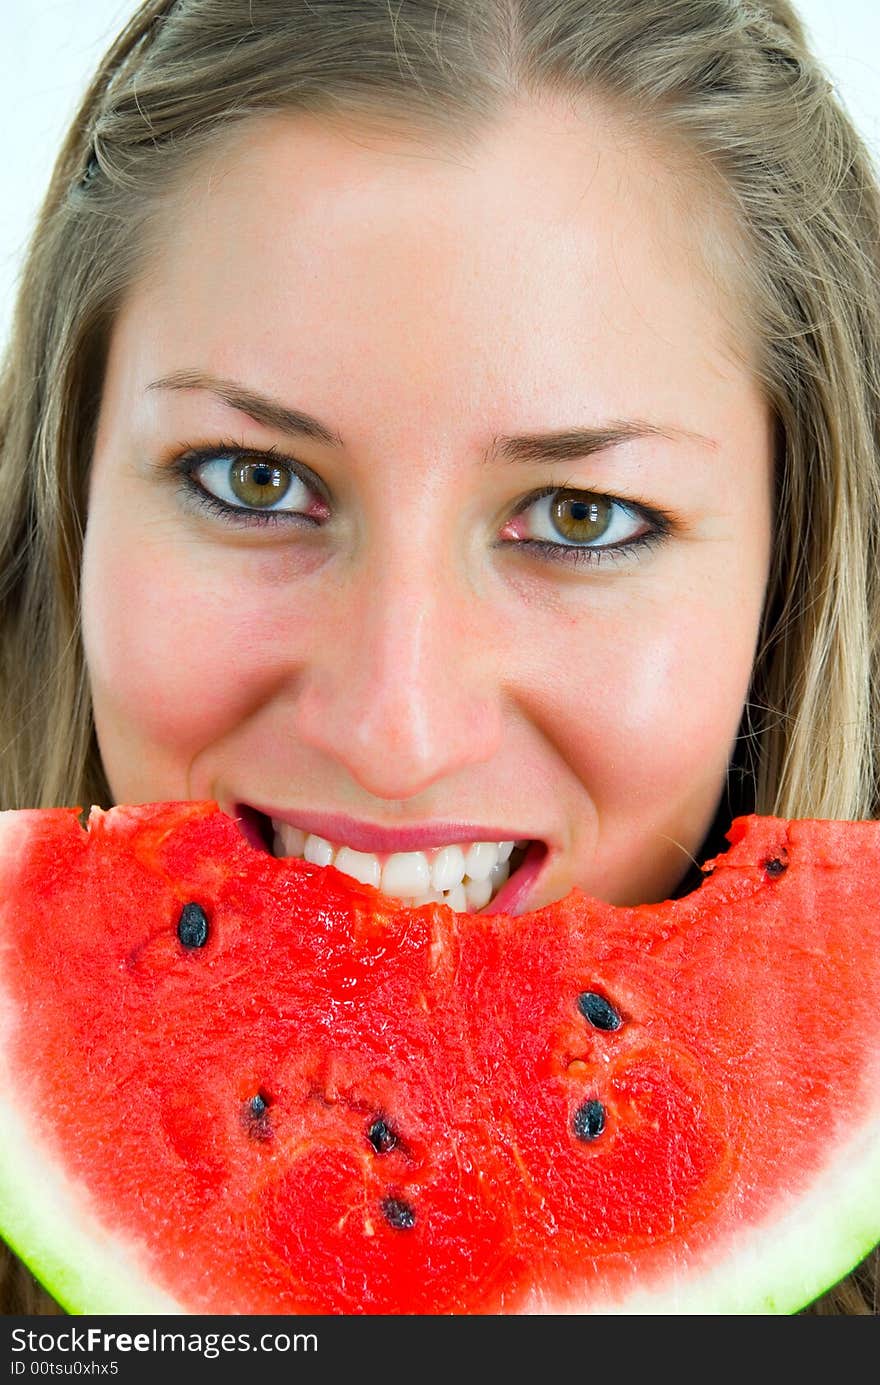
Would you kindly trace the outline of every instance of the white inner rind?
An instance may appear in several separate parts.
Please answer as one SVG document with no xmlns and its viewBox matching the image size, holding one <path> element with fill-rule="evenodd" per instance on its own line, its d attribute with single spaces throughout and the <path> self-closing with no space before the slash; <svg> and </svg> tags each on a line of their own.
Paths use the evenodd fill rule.
<svg viewBox="0 0 880 1385">
<path fill-rule="evenodd" d="M 724 1246 L 714 1244 L 690 1258 L 686 1242 L 681 1247 L 681 1267 L 650 1286 L 636 1285 L 623 1298 L 580 1301 L 575 1287 L 569 1300 L 545 1298 L 535 1292 L 520 1309 L 522 1313 L 664 1315 L 771 1315 L 796 1313 L 846 1276 L 880 1241 L 880 1113 L 843 1146 L 804 1192 L 791 1195 L 788 1207 L 774 1203 L 774 1214 L 758 1225 L 743 1225 Z"/>
<path fill-rule="evenodd" d="M 15 1090 L 5 1066 L 0 1076 L 5 1091 L 0 1097 L 0 1220 L 6 1240 L 58 1302 L 71 1313 L 180 1315 L 188 1311 L 157 1285 L 147 1269 L 144 1258 L 132 1242 L 112 1233 L 101 1221 L 87 1191 L 75 1185 L 59 1166 L 46 1157 L 37 1133 L 29 1129 L 13 1098 L 6 1093 Z"/>
<path fill-rule="evenodd" d="M 585 1294 L 583 1285 L 572 1282 L 570 1294 L 548 1296 L 536 1287 L 514 1310 L 526 1314 L 759 1315 L 795 1313 L 845 1276 L 880 1240 L 880 1086 L 877 1082 L 877 1111 L 864 1113 L 851 1140 L 839 1146 L 825 1168 L 809 1184 L 775 1200 L 772 1213 L 759 1225 L 743 1225 L 697 1253 L 682 1242 L 678 1265 L 648 1284 L 640 1274 L 637 1255 L 632 1262 L 632 1288 L 610 1297 Z M 155 1282 L 145 1245 L 110 1229 L 101 1219 L 95 1197 L 74 1182 L 49 1155 L 38 1112 L 23 1110 L 24 1094 L 8 1064 L 9 1041 L 16 1023 L 14 1008 L 0 992 L 0 1220 L 5 1237 L 62 1306 L 75 1314 L 194 1314 Z M 0 829 L 0 866 L 12 860 L 18 832 L 27 833 L 26 815 L 3 814 Z"/>
<path fill-rule="evenodd" d="M 583 1287 L 573 1283 L 569 1297 L 546 1297 L 537 1288 L 513 1310 L 525 1314 L 733 1315 L 790 1314 L 805 1306 L 857 1265 L 880 1239 L 880 1117 L 839 1150 L 820 1176 L 784 1210 L 757 1226 L 745 1226 L 731 1235 L 728 1246 L 715 1244 L 693 1257 L 683 1243 L 679 1266 L 649 1286 L 639 1282 L 637 1258 L 633 1262 L 633 1289 L 616 1297 L 584 1296 Z M 75 1314 L 194 1314 L 157 1285 L 148 1268 L 144 1248 L 104 1226 L 88 1192 L 78 1187 L 45 1154 L 14 1099 L 8 1071 L 0 1074 L 5 1093 L 0 1096 L 0 1216 L 8 1241 L 62 1306 Z"/>
<path fill-rule="evenodd" d="M 86 1190 L 76 1186 L 58 1165 L 47 1157 L 44 1138 L 31 1116 L 29 1121 L 22 1110 L 22 1093 L 6 1057 L 18 1017 L 8 998 L 0 991 L 0 1224 L 5 1239 L 62 1306 L 72 1313 L 122 1314 L 131 1313 L 179 1315 L 187 1311 L 157 1285 L 131 1243 L 115 1235 L 102 1223 Z M 37 810 L 0 813 L 0 877 L 14 879 L 20 844 L 27 840 L 42 816 Z"/>
</svg>

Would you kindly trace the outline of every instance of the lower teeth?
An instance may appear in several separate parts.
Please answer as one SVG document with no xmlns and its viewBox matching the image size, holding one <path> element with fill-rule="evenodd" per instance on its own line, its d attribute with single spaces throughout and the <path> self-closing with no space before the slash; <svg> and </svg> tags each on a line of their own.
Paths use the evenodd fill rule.
<svg viewBox="0 0 880 1385">
<path fill-rule="evenodd" d="M 437 903 L 445 904 L 456 912 L 477 912 L 488 904 L 504 886 L 508 878 L 519 868 L 526 855 L 526 847 L 516 847 L 511 854 L 509 861 L 501 864 L 488 878 L 481 880 L 472 880 L 467 876 L 456 886 L 441 892 L 433 891 L 426 896 L 401 898 L 401 903 L 408 907 L 421 907 L 428 904 Z"/>
</svg>

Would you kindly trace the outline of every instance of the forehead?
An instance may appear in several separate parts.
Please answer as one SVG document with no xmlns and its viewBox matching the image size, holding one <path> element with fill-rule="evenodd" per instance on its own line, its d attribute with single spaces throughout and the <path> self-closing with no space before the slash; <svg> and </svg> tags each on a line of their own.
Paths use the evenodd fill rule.
<svg viewBox="0 0 880 1385">
<path fill-rule="evenodd" d="M 673 148 L 651 143 L 601 106 L 548 99 L 520 104 L 470 142 L 435 141 L 352 121 L 296 115 L 254 120 L 190 173 L 162 210 L 149 270 L 130 293 L 120 320 L 115 350 L 160 356 L 162 368 L 193 366 L 278 392 L 288 377 L 332 408 L 331 385 L 367 379 L 382 398 L 391 390 L 425 388 L 424 406 L 454 398 L 478 408 L 500 400 L 527 416 L 537 393 L 545 407 L 549 393 L 567 410 L 566 392 L 576 385 L 581 410 L 595 390 L 606 414 L 631 410 L 627 380 L 651 376 L 672 360 L 690 389 L 708 371 L 722 379 L 735 369 L 743 334 L 733 301 L 708 270 L 703 249 L 709 234 L 734 235 L 716 190 Z"/>
</svg>

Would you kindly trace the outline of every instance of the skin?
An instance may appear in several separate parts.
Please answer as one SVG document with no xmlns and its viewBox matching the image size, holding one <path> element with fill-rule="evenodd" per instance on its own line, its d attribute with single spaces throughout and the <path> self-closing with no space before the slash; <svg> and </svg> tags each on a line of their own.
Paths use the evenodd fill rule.
<svg viewBox="0 0 880 1385">
<path fill-rule="evenodd" d="M 113 334 L 92 470 L 82 586 L 83 631 L 101 753 L 116 802 L 213 798 L 231 812 L 238 802 L 336 814 L 387 826 L 461 821 L 548 844 L 548 857 L 521 909 L 541 906 L 577 885 L 616 904 L 660 900 L 671 894 L 700 847 L 717 807 L 749 683 L 768 572 L 771 537 L 772 420 L 749 367 L 733 299 L 703 266 L 698 241 L 719 211 L 687 170 L 600 112 L 547 100 L 520 105 L 460 152 L 356 125 L 298 117 L 264 119 L 190 178 L 184 198 L 170 203 L 161 251 L 125 300 Z M 230 523 L 188 499 L 173 462 L 190 448 L 274 448 L 318 477 L 313 522 Z M 528 548 L 524 539 L 549 534 L 546 501 L 522 509 L 524 498 L 549 486 L 598 493 L 668 513 L 667 537 L 574 565 Z M 318 417 L 343 445 L 283 433 L 200 388 L 150 388 L 176 370 L 210 373 Z M 568 461 L 507 461 L 492 447 L 498 437 L 614 425 L 637 422 L 644 434 Z M 624 540 L 645 529 L 645 522 L 615 510 Z"/>
</svg>

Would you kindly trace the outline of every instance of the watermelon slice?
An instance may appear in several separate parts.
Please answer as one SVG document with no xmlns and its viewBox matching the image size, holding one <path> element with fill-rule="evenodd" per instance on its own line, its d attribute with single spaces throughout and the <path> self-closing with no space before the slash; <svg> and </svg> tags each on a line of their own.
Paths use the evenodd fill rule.
<svg viewBox="0 0 880 1385">
<path fill-rule="evenodd" d="M 458 915 L 442 905 L 409 909 L 335 871 L 257 851 L 213 802 L 92 809 L 86 832 L 75 809 L 0 814 L 0 1221 L 6 1238 L 71 1313 L 295 1314 L 793 1313 L 845 1275 L 880 1238 L 880 824 L 740 818 L 697 892 L 661 905 L 615 909 L 578 893 L 526 916 Z"/>
</svg>

